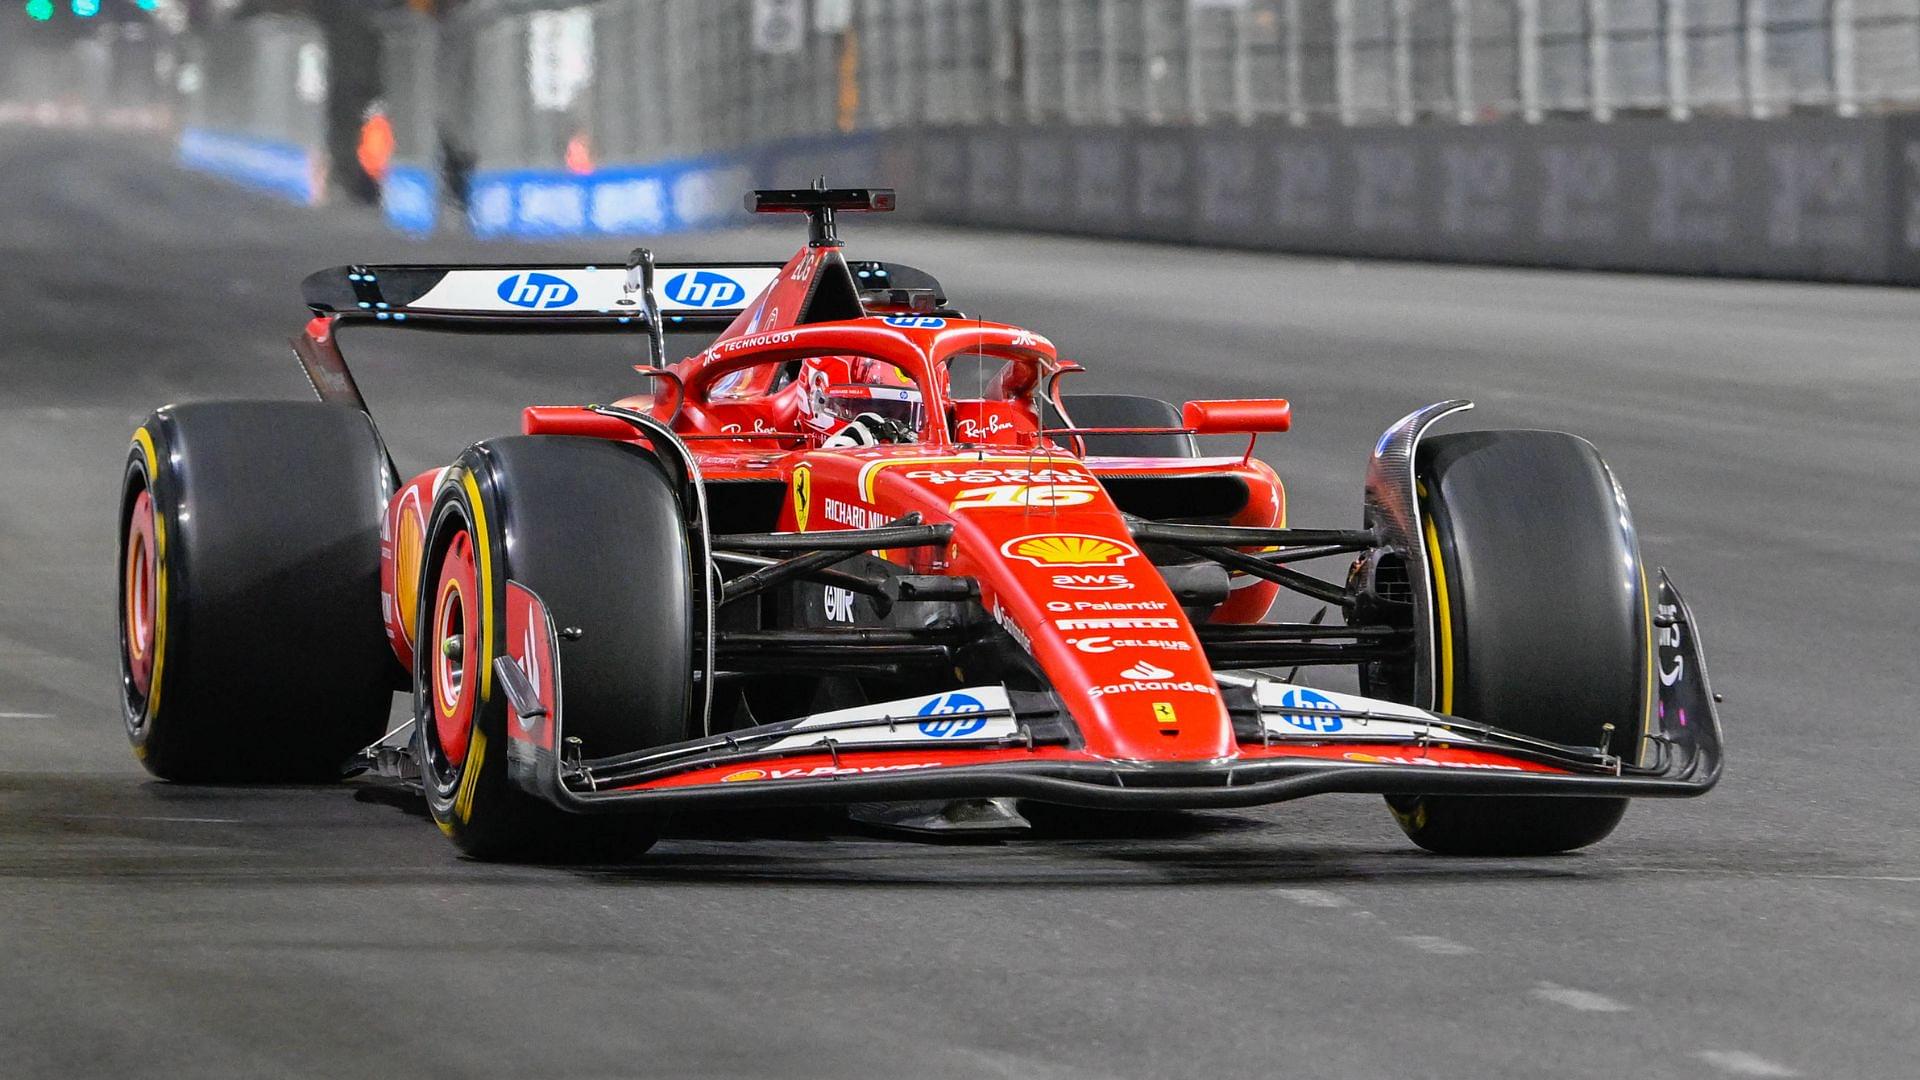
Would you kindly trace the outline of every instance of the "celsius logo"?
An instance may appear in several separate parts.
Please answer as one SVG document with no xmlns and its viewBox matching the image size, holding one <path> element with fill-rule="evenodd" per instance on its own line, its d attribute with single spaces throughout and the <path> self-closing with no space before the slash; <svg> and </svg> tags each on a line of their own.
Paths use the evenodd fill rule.
<svg viewBox="0 0 1920 1080">
<path fill-rule="evenodd" d="M 986 726 L 986 718 L 978 714 L 984 711 L 983 703 L 971 695 L 956 692 L 936 696 L 918 710 L 917 716 L 933 718 L 921 721 L 917 726 L 923 734 L 933 738 L 958 738 L 976 733 Z M 953 714 L 971 714 L 958 717 Z"/>
<path fill-rule="evenodd" d="M 710 271 L 693 271 L 679 273 L 667 281 L 665 289 L 666 297 L 676 305 L 693 308 L 720 308 L 737 305 L 746 298 L 745 288 L 731 277 Z"/>
<path fill-rule="evenodd" d="M 1169 670 L 1157 667 L 1149 662 L 1143 660 L 1120 672 L 1123 676 L 1136 681 L 1145 681 L 1166 679 L 1172 676 L 1173 672 Z"/>
<path fill-rule="evenodd" d="M 1337 702 L 1323 694 L 1308 688 L 1289 689 L 1282 697 L 1280 707 L 1304 711 L 1280 714 L 1279 719 L 1290 726 L 1306 731 L 1324 733 L 1332 733 L 1342 730 L 1343 722 L 1341 716 L 1335 715 L 1341 708 Z"/>
<path fill-rule="evenodd" d="M 1191 646 L 1186 641 L 1172 640 L 1117 638 L 1103 635 L 1087 637 L 1067 638 L 1068 643 L 1080 652 L 1092 654 L 1106 654 L 1117 650 L 1142 648 L 1182 652 L 1191 651 Z"/>
<path fill-rule="evenodd" d="M 569 306 L 578 299 L 578 291 L 571 283 L 554 275 L 535 272 L 528 272 L 511 276 L 502 281 L 496 291 L 500 299 L 516 306 L 535 309 L 549 309 Z"/>
</svg>

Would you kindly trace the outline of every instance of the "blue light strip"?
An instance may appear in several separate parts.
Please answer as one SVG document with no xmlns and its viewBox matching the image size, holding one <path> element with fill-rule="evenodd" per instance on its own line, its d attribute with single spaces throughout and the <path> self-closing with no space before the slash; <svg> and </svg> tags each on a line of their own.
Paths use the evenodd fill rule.
<svg viewBox="0 0 1920 1080">
<path fill-rule="evenodd" d="M 221 176 L 243 186 L 279 195 L 307 205 L 318 203 L 321 192 L 314 150 L 297 144 L 264 138 L 189 128 L 181 134 L 177 158 L 183 166 Z"/>
</svg>

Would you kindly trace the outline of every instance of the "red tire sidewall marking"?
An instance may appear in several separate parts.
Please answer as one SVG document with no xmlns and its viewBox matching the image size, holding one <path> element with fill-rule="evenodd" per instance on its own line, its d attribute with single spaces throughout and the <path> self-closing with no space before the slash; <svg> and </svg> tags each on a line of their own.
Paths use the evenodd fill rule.
<svg viewBox="0 0 1920 1080">
<path fill-rule="evenodd" d="M 480 603 L 472 543 L 469 533 L 463 529 L 455 534 L 442 561 L 436 589 L 428 665 L 437 737 L 443 755 L 450 766 L 459 767 L 465 760 L 471 738 L 478 686 L 476 677 L 480 658 Z M 443 647 L 447 637 L 455 632 L 463 638 L 460 658 L 448 658 Z"/>
<path fill-rule="evenodd" d="M 134 688 L 143 698 L 150 692 L 154 660 L 158 568 L 153 503 L 149 492 L 143 489 L 136 498 L 129 517 L 125 565 L 123 569 L 123 611 L 129 676 Z"/>
</svg>

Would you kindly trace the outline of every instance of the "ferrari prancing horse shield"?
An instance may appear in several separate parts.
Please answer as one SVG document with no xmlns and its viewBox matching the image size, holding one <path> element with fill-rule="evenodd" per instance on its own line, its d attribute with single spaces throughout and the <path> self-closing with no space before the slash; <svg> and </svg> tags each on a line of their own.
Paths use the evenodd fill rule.
<svg viewBox="0 0 1920 1080">
<path fill-rule="evenodd" d="M 807 531 L 811 505 L 811 469 L 803 464 L 795 469 L 792 479 L 792 502 L 797 531 Z"/>
</svg>

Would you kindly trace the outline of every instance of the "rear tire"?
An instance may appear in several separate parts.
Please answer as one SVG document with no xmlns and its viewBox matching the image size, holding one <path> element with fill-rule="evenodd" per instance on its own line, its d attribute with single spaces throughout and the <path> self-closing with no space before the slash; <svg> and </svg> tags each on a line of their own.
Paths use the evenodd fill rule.
<svg viewBox="0 0 1920 1080">
<path fill-rule="evenodd" d="M 1064 397 L 1065 404 L 1072 414 L 1070 426 L 1088 428 L 1156 427 L 1183 428 L 1184 422 L 1180 409 L 1165 401 L 1150 397 L 1129 395 L 1077 394 Z M 1169 458 L 1193 458 L 1199 455 L 1193 436 L 1185 434 L 1120 434 L 1083 435 L 1086 456 Z M 1049 402 L 1045 407 L 1047 427 L 1063 426 L 1063 420 Z"/>
<path fill-rule="evenodd" d="M 136 433 L 125 464 L 119 520 L 119 636 L 123 718 L 135 754 L 157 778 L 187 782 L 315 781 L 339 778 L 350 755 L 380 737 L 402 674 L 384 636 L 379 583 L 381 515 L 392 488 L 386 457 L 367 415 L 356 410 L 313 402 L 254 401 L 192 404 L 158 409 Z"/>
<path fill-rule="evenodd" d="M 1539 431 L 1485 431 L 1435 437 L 1422 444 L 1418 471 L 1434 576 L 1437 708 L 1443 712 L 1554 742 L 1588 748 L 1605 743 L 1630 762 L 1637 759 L 1651 690 L 1650 629 L 1640 554 L 1624 496 L 1593 445 L 1569 434 Z M 1606 837 L 1623 817 L 1628 800 L 1619 798 L 1416 795 L 1387 798 L 1397 821 L 1410 838 L 1427 850 L 1458 855 L 1540 855 L 1581 848 Z"/>
<path fill-rule="evenodd" d="M 576 861 L 639 856 L 655 841 L 651 820 L 640 816 L 571 814 L 515 785 L 508 763 L 509 705 L 491 672 L 494 660 L 505 653 L 505 584 L 514 580 L 539 595 L 558 628 L 578 628 L 579 636 L 559 642 L 561 734 L 579 740 L 588 759 L 689 739 L 693 618 L 688 547 L 677 498 L 659 463 L 644 449 L 609 441 L 560 435 L 494 439 L 470 449 L 443 478 L 430 516 L 418 624 L 423 630 L 415 671 L 416 751 L 430 810 L 438 826 L 468 855 L 489 860 Z"/>
</svg>

